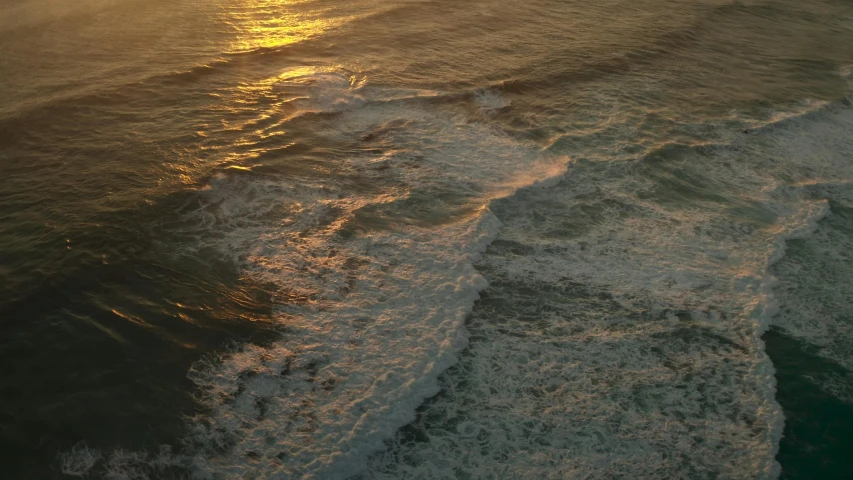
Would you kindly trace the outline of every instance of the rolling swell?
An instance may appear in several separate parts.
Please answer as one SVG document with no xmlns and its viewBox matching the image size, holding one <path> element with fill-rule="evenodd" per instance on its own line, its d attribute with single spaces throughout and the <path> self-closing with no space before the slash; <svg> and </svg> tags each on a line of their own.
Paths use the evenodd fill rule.
<svg viewBox="0 0 853 480">
<path fill-rule="evenodd" d="M 846 11 L 841 5 L 823 11 L 803 12 L 798 4 L 744 4 L 736 2 L 699 10 L 675 23 L 668 31 L 642 31 L 633 36 L 614 52 L 598 52 L 594 44 L 587 47 L 588 52 L 577 52 L 569 41 L 564 49 L 556 48 L 542 54 L 549 59 L 534 65 L 522 65 L 491 82 L 492 87 L 510 96 L 535 98 L 538 108 L 547 109 L 551 98 L 568 96 L 586 100 L 587 96 L 598 95 L 602 87 L 611 85 L 618 91 L 629 85 L 644 91 L 643 106 L 674 103 L 688 110 L 696 95 L 707 95 L 701 102 L 722 102 L 714 96 L 719 89 L 726 91 L 725 100 L 745 109 L 754 108 L 748 95 L 741 95 L 738 85 L 748 78 L 775 104 L 784 104 L 794 98 L 834 99 L 844 88 L 837 76 L 838 62 L 849 62 L 848 56 L 840 47 L 845 41 L 841 35 L 846 28 L 844 21 Z M 815 22 L 830 24 L 835 40 L 829 43 L 825 55 L 809 57 L 802 49 L 799 39 Z M 724 58 L 748 59 L 760 51 L 772 72 L 743 61 L 737 70 L 727 71 Z M 733 39 L 731 31 L 754 32 L 738 40 Z M 680 92 L 687 87 L 693 96 L 681 98 Z M 714 115 L 723 115 L 727 112 L 708 110 Z M 780 31 L 771 44 L 767 38 Z"/>
<path fill-rule="evenodd" d="M 491 86 L 503 92 L 519 94 L 554 85 L 592 83 L 611 76 L 638 74 L 654 67 L 660 62 L 669 60 L 674 56 L 682 56 L 699 45 L 708 43 L 708 37 L 717 31 L 717 23 L 738 18 L 744 13 L 770 18 L 778 16 L 782 18 L 790 12 L 771 4 L 763 5 L 746 5 L 736 2 L 731 4 L 716 5 L 697 15 L 693 21 L 672 31 L 642 39 L 642 43 L 613 56 L 599 55 L 579 59 L 572 65 L 573 69 L 543 77 L 538 70 L 533 78 L 505 80 Z M 524 77 L 526 70 L 519 70 L 515 76 Z"/>
<path fill-rule="evenodd" d="M 204 99 L 216 90 L 232 86 L 249 72 L 255 72 L 263 75 L 275 69 L 285 69 L 292 65 L 304 65 L 307 58 L 316 64 L 323 64 L 323 48 L 319 48 L 313 36 L 298 42 L 276 47 L 259 47 L 244 51 L 224 51 L 209 60 L 186 69 L 164 73 L 157 72 L 138 80 L 93 91 L 91 87 L 82 89 L 84 93 L 72 94 L 27 102 L 15 109 L 7 110 L 0 120 L 2 127 L 12 129 L 18 125 L 28 125 L 36 119 L 63 118 L 77 108 L 129 107 L 136 105 L 148 108 L 169 104 L 179 94 L 184 102 L 188 93 L 193 97 Z"/>
<path fill-rule="evenodd" d="M 53 121 L 67 117 L 82 108 L 101 109 L 105 107 L 149 108 L 153 105 L 162 105 L 175 95 L 174 88 L 183 89 L 195 86 L 210 77 L 213 82 L 194 94 L 204 98 L 209 90 L 213 90 L 216 86 L 224 87 L 233 83 L 233 78 L 219 78 L 240 67 L 240 62 L 221 59 L 195 66 L 188 70 L 156 75 L 138 81 L 111 87 L 92 93 L 53 98 L 45 101 L 37 101 L 25 108 L 10 111 L 0 122 L 3 128 L 11 131 L 29 129 L 31 125 L 38 126 L 40 121 Z"/>
</svg>

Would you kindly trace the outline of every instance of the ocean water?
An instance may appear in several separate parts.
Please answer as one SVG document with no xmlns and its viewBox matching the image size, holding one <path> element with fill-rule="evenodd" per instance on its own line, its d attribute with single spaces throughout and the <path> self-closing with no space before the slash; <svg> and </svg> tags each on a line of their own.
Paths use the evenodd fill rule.
<svg viewBox="0 0 853 480">
<path fill-rule="evenodd" d="M 848 1 L 577 0 L 352 0 L 172 0 L 0 0 L 0 364 L 0 479 L 185 479 L 853 479 L 853 10 Z"/>
</svg>

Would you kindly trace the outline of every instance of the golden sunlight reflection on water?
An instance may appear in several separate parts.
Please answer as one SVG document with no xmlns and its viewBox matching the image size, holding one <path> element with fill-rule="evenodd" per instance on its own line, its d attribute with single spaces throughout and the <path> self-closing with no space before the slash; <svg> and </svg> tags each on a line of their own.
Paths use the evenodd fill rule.
<svg viewBox="0 0 853 480">
<path fill-rule="evenodd" d="M 323 67 L 301 66 L 287 69 L 273 76 L 224 88 L 218 96 L 220 100 L 209 108 L 215 113 L 217 121 L 205 124 L 197 131 L 201 141 L 201 149 L 210 153 L 220 152 L 219 156 L 228 163 L 240 163 L 251 160 L 266 152 L 270 148 L 275 149 L 288 148 L 288 143 L 269 145 L 268 140 L 285 134 L 290 120 L 306 112 L 333 110 L 338 107 L 338 103 L 346 103 L 349 97 L 357 98 L 355 91 L 362 86 L 365 80 L 334 66 Z"/>
<path fill-rule="evenodd" d="M 300 42 L 348 22 L 350 18 L 337 16 L 329 9 L 302 9 L 296 7 L 309 2 L 280 0 L 255 0 L 234 2 L 222 7 L 222 15 L 226 24 L 236 35 L 230 47 L 230 53 L 247 52 L 262 49 L 274 49 Z"/>
</svg>

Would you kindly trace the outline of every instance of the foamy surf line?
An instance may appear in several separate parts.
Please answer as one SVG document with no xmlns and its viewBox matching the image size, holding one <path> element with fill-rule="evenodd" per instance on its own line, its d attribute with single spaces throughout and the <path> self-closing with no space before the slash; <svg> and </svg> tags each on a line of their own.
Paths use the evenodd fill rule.
<svg viewBox="0 0 853 480">
<path fill-rule="evenodd" d="M 349 141 L 353 138 L 382 146 L 383 154 L 355 155 L 338 167 L 342 175 L 363 177 L 364 183 L 384 187 L 364 192 L 349 190 L 344 183 L 321 178 L 299 184 L 272 176 L 260 176 L 245 170 L 220 169 L 198 193 L 198 206 L 186 212 L 190 236 L 203 239 L 195 248 L 213 247 L 240 265 L 252 279 L 280 286 L 276 318 L 282 339 L 266 346 L 246 344 L 197 363 L 187 375 L 198 386 L 203 413 L 190 420 L 182 448 L 163 448 L 159 453 L 115 451 L 109 454 L 80 445 L 59 456 L 63 473 L 111 477 L 189 475 L 193 478 L 348 478 L 364 469 L 371 454 L 381 450 L 398 429 L 413 420 L 416 407 L 439 391 L 437 377 L 453 365 L 468 342 L 464 322 L 486 281 L 473 266 L 500 229 L 500 223 L 486 206 L 490 199 L 507 195 L 521 187 L 548 185 L 555 171 L 562 171 L 563 159 L 544 160 L 538 149 L 517 143 L 484 124 L 424 107 L 419 101 L 369 102 L 364 81 L 324 69 L 308 68 L 261 83 L 262 91 L 295 99 L 301 113 L 335 112 L 337 116 L 321 119 L 336 127 L 324 131 L 331 141 Z M 510 105 L 489 95 L 464 97 L 482 111 Z M 241 137 L 241 144 L 260 142 L 262 135 Z M 409 220 L 385 226 L 397 216 Z M 244 108 L 251 122 L 251 105 Z"/>
<path fill-rule="evenodd" d="M 768 479 L 779 473 L 773 458 L 781 430 L 779 409 L 773 398 L 772 370 L 759 339 L 772 309 L 772 282 L 765 274 L 789 236 L 806 232 L 822 213 L 802 207 L 803 189 L 786 189 L 764 176 L 762 162 L 744 166 L 727 186 L 756 195 L 742 200 L 741 206 L 757 201 L 780 218 L 779 231 L 739 224 L 704 206 L 688 213 L 632 196 L 638 187 L 650 192 L 660 174 L 649 164 L 640 179 L 629 165 L 615 179 L 579 164 L 567 175 L 550 177 L 532 188 L 517 188 L 554 169 L 550 164 L 516 180 L 505 174 L 538 164 L 540 154 L 468 119 L 398 102 L 370 102 L 363 83 L 310 72 L 285 86 L 289 89 L 307 88 L 299 101 L 301 110 L 337 112 L 328 135 L 368 139 L 387 150 L 379 157 L 355 157 L 340 167 L 388 188 L 379 193 L 355 193 L 336 185 L 293 185 L 274 178 L 221 173 L 200 193 L 203 206 L 193 213 L 208 244 L 234 256 L 254 278 L 281 285 L 282 297 L 291 298 L 277 313 L 284 337 L 271 346 L 245 345 L 194 367 L 189 376 L 199 387 L 206 413 L 192 420 L 184 449 L 177 455 L 167 448 L 156 454 L 117 451 L 109 455 L 80 446 L 61 456 L 63 472 L 79 475 L 171 475 L 171 468 L 198 478 L 281 477 L 346 478 L 364 470 L 368 476 L 393 478 L 404 465 L 390 466 L 371 458 L 399 428 L 415 419 L 415 408 L 448 384 L 439 376 L 456 363 L 469 338 L 464 321 L 487 281 L 473 267 L 497 234 L 501 222 L 485 207 L 426 227 L 415 223 L 395 228 L 354 228 L 362 219 L 382 220 L 391 213 L 411 217 L 414 204 L 437 193 L 457 192 L 483 203 L 512 193 L 521 206 L 518 212 L 501 205 L 509 228 L 502 235 L 535 253 L 481 261 L 499 280 L 537 278 L 535 287 L 561 284 L 567 277 L 609 293 L 625 311 L 648 308 L 674 327 L 680 318 L 666 311 L 690 311 L 712 341 L 699 352 L 671 350 L 686 362 L 699 362 L 748 338 L 743 351 L 728 350 L 756 386 L 736 382 L 735 392 L 746 406 L 760 405 L 759 414 L 736 406 L 709 420 L 692 417 L 686 428 L 710 428 L 704 446 L 678 445 L 674 453 L 760 451 L 755 463 L 728 462 L 720 472 L 753 471 Z M 597 364 L 602 371 L 619 367 L 618 350 L 590 350 L 563 337 L 558 341 L 574 346 L 576 356 L 513 336 L 511 349 L 496 341 L 485 356 L 476 346 L 470 354 L 491 360 L 464 367 L 479 386 L 495 380 L 493 361 L 522 357 L 554 360 L 522 368 L 506 363 L 504 376 L 522 374 L 531 379 L 557 365 Z M 600 453 L 614 433 L 594 424 L 583 426 L 600 440 L 590 448 L 580 430 L 550 443 L 554 451 L 588 453 L 591 464 L 580 462 L 552 472 L 582 475 L 594 462 L 611 461 L 613 473 L 652 472 L 630 458 L 661 458 L 661 448 L 643 437 L 660 425 L 638 422 L 639 430 L 629 432 L 642 448 Z M 487 475 L 511 471 L 499 458 L 514 449 L 511 444 L 490 443 L 488 450 L 500 455 L 475 454 L 483 445 L 467 444 L 486 432 L 504 432 L 507 423 L 472 412 L 451 442 Z M 530 223 L 538 201 L 544 206 L 583 204 L 600 213 L 580 239 L 556 241 L 550 222 Z M 451 454 L 416 445 L 410 457 L 432 462 L 433 473 L 452 475 L 460 464 Z M 575 406 L 559 402 L 547 411 L 549 416 L 569 416 L 583 408 L 611 415 L 590 402 L 602 393 L 574 398 Z M 746 144 L 740 140 L 734 147 L 718 149 L 707 173 L 719 178 Z M 673 385 L 683 378 L 670 378 L 636 346 L 624 345 L 632 360 Z M 807 120 L 786 119 L 780 126 L 762 129 L 755 137 L 778 140 Z M 745 434 L 725 415 L 743 415 L 766 426 L 757 439 Z M 438 405 L 449 409 L 491 398 L 477 390 L 471 399 L 456 391 Z M 532 450 L 528 470 L 547 474 L 547 454 Z M 737 286 L 728 284 L 737 268 L 715 271 L 720 260 L 744 267 Z M 488 94 L 473 98 L 482 109 L 508 107 Z M 688 416 L 707 406 L 690 399 L 673 411 Z M 592 338 L 602 336 L 614 323 L 593 318 Z M 566 393 L 576 386 L 578 370 L 556 391 Z M 502 333 L 487 325 L 476 332 L 500 340 Z M 522 405 L 530 398 L 510 396 L 499 401 Z M 678 439 L 679 429 L 661 431 L 661 439 Z M 621 339 L 662 332 L 626 331 Z M 686 266 L 701 251 L 708 263 Z M 738 299 L 735 306 L 722 306 L 733 290 Z M 721 384 L 738 378 L 724 371 L 717 379 Z M 755 248 L 733 256 L 742 241 Z M 657 252 L 663 260 L 648 265 L 649 252 Z M 657 410 L 653 420 L 667 420 L 668 412 Z M 429 472 L 415 469 L 405 473 L 416 478 Z M 703 463 L 694 472 L 719 471 Z M 518 431 L 509 430 L 506 438 L 518 440 Z M 665 232 L 657 237 L 639 235 L 650 231 Z M 667 392 L 649 391 L 648 399 Z M 718 391 L 711 399 L 726 400 Z M 673 348 L 666 342 L 653 348 Z M 698 389 L 706 383 L 688 383 Z"/>
<path fill-rule="evenodd" d="M 200 479 L 239 478 L 248 474 L 262 478 L 306 478 L 345 479 L 364 470 L 370 455 L 385 448 L 384 441 L 413 419 L 416 407 L 439 391 L 437 376 L 456 363 L 458 353 L 468 345 L 464 321 L 486 282 L 473 265 L 500 229 L 500 221 L 486 208 L 472 219 L 439 232 L 411 231 L 404 235 L 380 235 L 354 243 L 345 262 L 372 256 L 357 280 L 360 299 L 357 305 L 347 305 L 321 312 L 309 307 L 283 307 L 279 319 L 287 334 L 272 346 L 243 345 L 212 360 L 199 362 L 188 374 L 203 393 L 201 401 L 209 413 L 194 419 L 186 443 L 194 454 L 177 454 L 165 447 L 158 453 L 116 451 L 108 454 L 79 445 L 59 457 L 64 474 L 87 475 L 101 469 L 105 478 L 133 478 L 139 475 L 163 475 L 176 468 Z M 358 360 L 358 367 L 347 366 Z"/>
<path fill-rule="evenodd" d="M 761 336 L 779 317 L 780 294 L 773 270 L 785 257 L 789 241 L 811 238 L 817 225 L 831 213 L 828 203 L 853 177 L 849 161 L 852 111 L 841 102 L 805 112 L 798 117 L 783 116 L 748 136 L 735 131 L 732 144 L 681 150 L 617 165 L 575 162 L 559 184 L 540 190 L 525 190 L 491 206 L 505 225 L 479 265 L 491 282 L 468 325 L 473 341 L 458 365 L 440 379 L 444 393 L 428 402 L 417 421 L 395 437 L 392 448 L 373 458 L 366 479 L 486 478 L 778 478 L 782 468 L 776 460 L 785 420 L 776 397 L 775 372 Z M 659 189 L 662 179 L 674 187 L 690 187 L 694 195 L 672 195 L 678 188 Z M 818 328 L 795 324 L 818 336 Z M 553 216 L 532 216 L 530 212 L 547 212 Z M 715 195 L 703 195 L 710 184 Z"/>
<path fill-rule="evenodd" d="M 82 476 L 100 471 L 104 478 L 135 478 L 141 475 L 163 475 L 176 468 L 200 479 L 241 478 L 247 474 L 264 478 L 307 478 L 346 479 L 364 469 L 369 455 L 384 448 L 383 441 L 414 418 L 414 411 L 425 399 L 438 393 L 437 376 L 456 362 L 456 354 L 468 344 L 464 322 L 486 281 L 472 266 L 496 234 L 501 223 L 486 208 L 473 219 L 440 232 L 410 232 L 402 238 L 394 234 L 365 239 L 352 248 L 361 258 L 372 256 L 358 280 L 361 303 L 321 313 L 312 308 L 284 307 L 279 319 L 287 333 L 272 346 L 244 345 L 215 359 L 198 363 L 188 374 L 203 393 L 201 401 L 209 413 L 194 419 L 186 443 L 194 454 L 175 454 L 167 447 L 158 453 L 115 451 L 108 455 L 81 445 L 59 456 L 63 474 Z M 357 368 L 346 366 L 358 360 Z"/>
</svg>

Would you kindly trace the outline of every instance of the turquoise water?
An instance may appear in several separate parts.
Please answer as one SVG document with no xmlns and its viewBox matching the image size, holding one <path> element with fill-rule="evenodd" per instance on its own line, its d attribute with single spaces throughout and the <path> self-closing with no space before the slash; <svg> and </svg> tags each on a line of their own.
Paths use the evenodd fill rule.
<svg viewBox="0 0 853 480">
<path fill-rule="evenodd" d="M 845 2 L 655 0 L 588 2 L 541 0 L 519 4 L 501 1 L 256 1 L 8 0 L 0 4 L 0 358 L 0 462 L 3 478 L 320 478 L 324 479 L 555 478 L 849 478 L 853 389 L 851 244 L 853 240 L 853 55 L 853 7 Z"/>
</svg>

